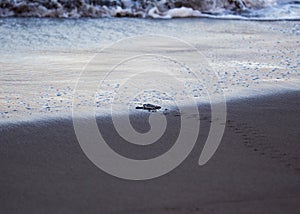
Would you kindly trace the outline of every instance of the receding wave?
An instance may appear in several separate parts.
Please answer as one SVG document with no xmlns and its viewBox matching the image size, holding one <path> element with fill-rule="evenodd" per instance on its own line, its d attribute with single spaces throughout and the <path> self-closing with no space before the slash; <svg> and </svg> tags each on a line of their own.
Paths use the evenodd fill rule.
<svg viewBox="0 0 300 214">
<path fill-rule="evenodd" d="M 229 19 L 272 20 L 300 20 L 300 0 L 0 0 L 0 17 L 41 17 L 64 18 L 97 17 L 126 17 L 159 18 L 164 19 L 180 17 L 203 17 Z"/>
</svg>

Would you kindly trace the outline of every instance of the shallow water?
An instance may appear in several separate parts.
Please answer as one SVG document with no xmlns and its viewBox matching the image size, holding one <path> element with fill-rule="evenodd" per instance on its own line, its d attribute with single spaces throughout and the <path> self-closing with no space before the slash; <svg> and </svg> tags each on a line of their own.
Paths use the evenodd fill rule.
<svg viewBox="0 0 300 214">
<path fill-rule="evenodd" d="M 174 105 L 176 96 L 178 102 L 184 103 L 188 101 L 185 96 L 199 103 L 208 101 L 217 102 L 220 95 L 225 94 L 226 100 L 278 92 L 279 91 L 300 89 L 299 66 L 299 42 L 300 26 L 299 22 L 257 22 L 226 20 L 198 19 L 186 19 L 162 20 L 125 18 L 119 19 L 43 19 L 29 18 L 23 19 L 11 18 L 9 19 L 0 19 L 0 63 L 1 67 L 0 80 L 0 110 L 1 122 L 13 121 L 57 115 L 71 115 L 72 106 L 85 112 L 90 110 L 90 106 L 95 107 L 96 114 L 103 114 L 109 112 L 112 102 L 116 107 L 117 111 L 132 109 L 137 105 L 144 103 L 155 103 L 165 107 Z M 114 57 L 124 57 L 127 61 L 119 63 L 114 71 L 103 70 L 106 65 L 115 66 Z M 79 79 L 83 78 L 82 71 L 86 75 L 85 91 L 78 92 L 76 85 Z M 190 72 L 189 68 L 198 65 L 200 74 L 195 80 L 193 75 L 197 68 Z M 90 60 L 100 55 L 104 56 L 98 64 Z M 211 88 L 216 90 L 210 92 L 208 96 L 205 84 L 210 84 Z M 141 47 L 146 44 L 152 48 L 146 53 Z M 138 57 L 130 59 L 125 58 L 131 54 Z M 160 36 L 150 38 L 149 34 L 159 34 Z M 185 42 L 190 43 L 189 47 L 184 46 Z M 176 79 L 171 81 L 169 74 Z M 101 52 L 103 47 L 106 52 Z M 173 82 L 179 80 L 178 84 Z M 176 38 L 184 41 L 180 42 Z M 128 79 L 132 81 L 126 83 Z"/>
</svg>

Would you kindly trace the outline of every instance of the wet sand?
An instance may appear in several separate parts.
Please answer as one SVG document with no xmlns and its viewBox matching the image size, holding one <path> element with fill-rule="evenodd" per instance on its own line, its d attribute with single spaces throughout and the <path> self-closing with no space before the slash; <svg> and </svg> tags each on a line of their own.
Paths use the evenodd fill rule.
<svg viewBox="0 0 300 214">
<path fill-rule="evenodd" d="M 82 151 L 76 138 L 71 120 L 49 121 L 30 123 L 21 123 L 14 125 L 0 125 L 0 213 L 166 213 L 296 213 L 300 208 L 300 146 L 299 142 L 300 134 L 299 130 L 300 114 L 300 92 L 291 92 L 273 95 L 228 102 L 228 111 L 226 129 L 220 146 L 215 154 L 209 162 L 203 166 L 198 165 L 198 159 L 209 130 L 210 120 L 210 106 L 199 106 L 200 112 L 201 125 L 199 137 L 193 151 L 181 165 L 171 172 L 161 177 L 146 181 L 130 181 L 117 178 L 107 174 L 99 169 L 89 161 Z M 172 112 L 167 115 L 168 125 L 166 133 L 157 143 L 144 148 L 127 144 L 112 131 L 112 125 L 109 119 L 99 119 L 99 127 L 103 132 L 106 139 L 112 142 L 110 146 L 125 156 L 139 159 L 152 157 L 161 154 L 170 148 L 179 126 L 179 116 Z M 140 131 L 145 131 L 149 129 L 145 113 L 132 116 L 133 125 Z"/>
<path fill-rule="evenodd" d="M 100 114 L 105 107 L 111 104 L 115 93 L 126 99 L 120 106 L 147 102 L 161 104 L 167 101 L 162 94 L 150 94 L 144 93 L 143 97 L 136 97 L 137 94 L 121 93 L 117 86 L 123 86 L 124 79 L 145 70 L 152 75 L 152 79 L 144 77 L 134 82 L 136 86 L 140 87 L 140 91 L 145 90 L 145 85 L 150 85 L 149 80 L 154 80 L 154 86 L 149 88 L 158 90 L 156 81 L 161 80 L 161 75 L 153 75 L 153 71 L 165 71 L 165 75 L 171 73 L 181 78 L 187 84 L 186 93 L 193 94 L 196 101 L 203 102 L 203 86 L 188 82 L 191 75 L 187 69 L 182 65 L 183 61 L 195 72 L 191 67 L 199 64 L 198 68 L 207 68 L 206 59 L 211 67 L 211 72 L 201 72 L 199 83 L 206 83 L 208 79 L 214 81 L 216 80 L 228 98 L 245 97 L 289 89 L 300 89 L 299 78 L 299 41 L 300 23 L 295 21 L 285 22 L 252 22 L 228 20 L 196 19 L 175 19 L 166 21 L 147 19 L 76 19 L 72 20 L 50 19 L 0 19 L 0 28 L 1 33 L 0 41 L 3 46 L 0 51 L 0 83 L 1 87 L 0 98 L 0 123 L 13 120 L 17 122 L 35 117 L 51 117 L 55 114 L 71 114 L 73 97 L 78 98 L 77 103 L 82 109 L 92 106 L 97 106 Z M 107 73 L 106 67 L 109 63 L 112 67 L 116 66 L 111 58 L 124 56 L 120 60 L 128 59 L 134 52 L 136 56 L 144 54 L 143 43 L 152 48 L 157 57 L 142 57 L 135 60 L 131 60 L 119 67 L 107 78 L 109 85 L 98 91 L 90 90 L 91 94 L 85 94 L 81 97 L 75 97 L 76 84 L 83 70 L 89 73 L 91 83 L 84 84 L 88 86 L 93 85 L 95 80 L 101 81 Z M 181 50 L 186 50 L 184 43 L 179 43 L 174 37 L 189 43 L 199 51 L 203 56 L 198 55 L 194 48 L 188 47 L 188 52 Z M 148 39 L 149 43 L 144 40 L 152 33 L 166 37 L 171 36 L 166 40 L 158 36 Z M 105 63 L 90 62 L 96 53 Z M 183 91 L 180 89 L 174 90 L 163 90 L 163 92 L 170 92 L 169 97 L 174 98 L 174 92 Z M 99 53 L 105 47 L 112 55 L 106 53 L 103 57 Z M 174 63 L 161 57 L 170 58 L 170 54 L 179 63 Z M 96 68 L 99 72 L 95 73 L 87 69 L 87 65 Z M 116 50 L 106 47 L 113 44 Z M 133 98 L 138 98 L 136 103 Z M 120 40 L 124 42 L 116 44 Z"/>
</svg>

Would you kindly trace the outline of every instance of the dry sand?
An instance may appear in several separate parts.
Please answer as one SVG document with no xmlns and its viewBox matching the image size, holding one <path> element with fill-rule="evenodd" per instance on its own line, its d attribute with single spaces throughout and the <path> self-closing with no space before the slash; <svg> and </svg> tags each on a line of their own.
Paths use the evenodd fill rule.
<svg viewBox="0 0 300 214">
<path fill-rule="evenodd" d="M 144 181 L 129 181 L 110 176 L 93 165 L 83 153 L 77 141 L 71 120 L 37 122 L 0 126 L 0 213 L 144 213 L 297 213 L 300 208 L 300 135 L 299 131 L 300 113 L 300 92 L 291 92 L 256 98 L 244 99 L 228 103 L 228 118 L 225 132 L 220 146 L 211 160 L 205 165 L 200 167 L 197 162 L 209 129 L 210 119 L 210 106 L 200 106 L 201 116 L 201 127 L 198 140 L 192 152 L 180 166 L 166 175 L 152 180 Z M 106 137 L 113 142 L 110 146 L 124 155 L 136 158 L 148 158 L 162 153 L 172 146 L 172 139 L 176 138 L 176 130 L 179 126 L 179 118 L 173 113 L 169 113 L 168 120 L 167 136 L 163 136 L 158 143 L 143 148 L 127 144 L 120 138 L 113 134 L 111 121 L 107 119 L 99 119 L 101 129 Z M 146 131 L 149 127 L 144 117 L 149 114 L 136 114 L 132 119 L 139 131 Z"/>
</svg>

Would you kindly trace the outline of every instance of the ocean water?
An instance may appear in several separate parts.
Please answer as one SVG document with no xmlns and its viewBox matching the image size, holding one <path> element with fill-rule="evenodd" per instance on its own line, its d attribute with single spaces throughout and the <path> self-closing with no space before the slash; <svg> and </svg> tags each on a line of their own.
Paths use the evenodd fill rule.
<svg viewBox="0 0 300 214">
<path fill-rule="evenodd" d="M 74 108 L 88 114 L 105 114 L 110 112 L 113 104 L 116 111 L 129 110 L 136 113 L 135 107 L 144 103 L 153 103 L 161 106 L 165 109 L 179 103 L 188 105 L 190 101 L 198 103 L 217 102 L 222 95 L 227 100 L 300 89 L 300 21 L 280 21 L 270 22 L 266 21 L 220 20 L 204 18 L 167 19 L 169 20 L 132 18 L 90 18 L 70 19 L 48 18 L 2 18 L 0 22 L 0 117 L 2 123 L 23 120 L 71 116 Z"/>
<path fill-rule="evenodd" d="M 0 0 L 0 17 L 48 17 L 69 18 L 92 17 L 129 17 L 156 18 L 167 19 L 179 17 L 204 17 L 228 19 L 274 20 L 300 20 L 300 9 L 299 0 L 33 0 Z"/>
</svg>

